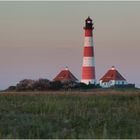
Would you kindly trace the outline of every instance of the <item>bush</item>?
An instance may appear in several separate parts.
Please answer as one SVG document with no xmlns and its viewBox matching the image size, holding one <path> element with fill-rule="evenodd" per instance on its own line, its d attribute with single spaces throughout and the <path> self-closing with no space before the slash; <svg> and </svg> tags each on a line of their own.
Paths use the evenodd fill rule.
<svg viewBox="0 0 140 140">
<path fill-rule="evenodd" d="M 55 90 L 62 89 L 63 85 L 61 82 L 62 81 L 54 81 L 50 82 L 50 89 Z"/>
<path fill-rule="evenodd" d="M 5 90 L 10 91 L 8 90 L 12 91 L 15 91 L 16 90 L 16 86 L 10 86 Z"/>
<path fill-rule="evenodd" d="M 48 90 L 50 87 L 50 81 L 47 79 L 40 79 L 36 81 L 33 83 L 33 89 L 36 90 Z"/>
<path fill-rule="evenodd" d="M 34 80 L 28 79 L 23 79 L 25 80 L 21 80 L 16 86 L 16 90 L 19 91 L 33 90 L 33 84 L 36 82 Z"/>
<path fill-rule="evenodd" d="M 19 91 L 36 90 L 46 90 L 50 88 L 50 81 L 47 79 L 32 80 L 30 79 L 23 79 L 25 80 L 21 80 L 16 86 L 16 90 Z"/>
<path fill-rule="evenodd" d="M 95 85 L 96 84 L 88 84 L 87 86 L 87 84 L 80 82 L 82 83 L 77 83 L 75 86 L 75 88 L 80 89 L 89 89 L 100 88 L 99 84 Z"/>
<path fill-rule="evenodd" d="M 129 84 L 125 85 L 115 85 L 110 88 L 135 88 L 135 84 Z"/>
</svg>

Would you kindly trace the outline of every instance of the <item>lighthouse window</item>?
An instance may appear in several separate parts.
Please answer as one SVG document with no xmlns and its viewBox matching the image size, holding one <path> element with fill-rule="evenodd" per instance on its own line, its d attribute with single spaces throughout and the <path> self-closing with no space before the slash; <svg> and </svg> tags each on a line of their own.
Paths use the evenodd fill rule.
<svg viewBox="0 0 140 140">
<path fill-rule="evenodd" d="M 87 22 L 90 23 L 90 21 Z"/>
</svg>

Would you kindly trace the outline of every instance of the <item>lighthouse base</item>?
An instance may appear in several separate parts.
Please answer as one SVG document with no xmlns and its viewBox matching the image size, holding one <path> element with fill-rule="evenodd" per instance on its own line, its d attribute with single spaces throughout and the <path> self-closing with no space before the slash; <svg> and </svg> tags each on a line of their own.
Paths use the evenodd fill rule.
<svg viewBox="0 0 140 140">
<path fill-rule="evenodd" d="M 94 79 L 82 79 L 81 82 L 87 84 L 87 85 L 90 84 L 95 84 L 96 86 L 96 80 Z"/>
</svg>

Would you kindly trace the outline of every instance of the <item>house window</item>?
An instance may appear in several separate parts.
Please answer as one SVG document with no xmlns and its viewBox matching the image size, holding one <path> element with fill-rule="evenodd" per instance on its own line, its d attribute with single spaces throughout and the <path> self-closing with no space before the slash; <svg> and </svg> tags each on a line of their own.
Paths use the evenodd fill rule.
<svg viewBox="0 0 140 140">
<path fill-rule="evenodd" d="M 121 83 L 121 81 L 118 81 L 118 85 L 122 84 Z"/>
</svg>

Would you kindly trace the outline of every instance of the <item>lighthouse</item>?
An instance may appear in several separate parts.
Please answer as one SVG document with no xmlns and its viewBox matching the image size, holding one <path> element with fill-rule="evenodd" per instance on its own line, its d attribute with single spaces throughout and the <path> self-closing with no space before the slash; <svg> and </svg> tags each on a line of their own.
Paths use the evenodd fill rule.
<svg viewBox="0 0 140 140">
<path fill-rule="evenodd" d="M 92 20 L 89 16 L 85 21 L 85 27 L 83 28 L 84 30 L 84 51 L 83 58 L 82 73 L 82 78 L 81 82 L 87 84 L 96 84 L 95 75 L 95 70 L 94 49 L 93 38 L 93 34 L 92 32 L 94 28 L 93 25 Z"/>
</svg>

